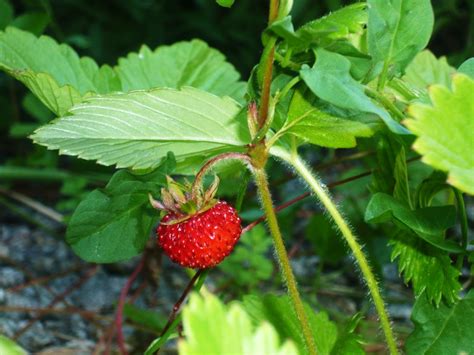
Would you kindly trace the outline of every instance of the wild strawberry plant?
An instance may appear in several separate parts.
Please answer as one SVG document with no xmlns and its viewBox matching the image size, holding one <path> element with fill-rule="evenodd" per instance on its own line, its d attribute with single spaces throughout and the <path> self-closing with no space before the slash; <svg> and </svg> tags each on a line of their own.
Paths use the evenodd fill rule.
<svg viewBox="0 0 474 355">
<path fill-rule="evenodd" d="M 38 37 L 12 27 L 0 33 L 0 68 L 27 86 L 36 97 L 59 118 L 36 130 L 30 139 L 46 148 L 118 168 L 105 188 L 93 191 L 79 204 L 68 224 L 66 239 L 76 253 L 85 260 L 97 263 L 121 262 L 141 253 L 161 215 L 153 207 L 164 210 L 158 232 L 161 247 L 173 260 L 184 266 L 198 268 L 187 290 L 200 288 L 209 270 L 231 252 L 241 233 L 240 219 L 235 209 L 219 199 L 218 184 L 207 185 L 206 175 L 237 176 L 239 182 L 231 191 L 239 211 L 245 208 L 248 177 L 253 176 L 288 297 L 244 295 L 243 300 L 227 307 L 211 294 L 193 295 L 183 312 L 184 339 L 179 344 L 180 353 L 262 353 L 362 354 L 361 340 L 354 331 L 360 318 L 356 315 L 345 328 L 338 328 L 325 312 L 316 313 L 302 300 L 288 257 L 272 198 L 266 171 L 269 159 L 274 159 L 306 183 L 308 189 L 327 212 L 327 216 L 349 248 L 369 292 L 390 353 L 468 353 L 472 350 L 473 292 L 461 284 L 463 267 L 474 261 L 468 235 L 465 194 L 474 195 L 474 58 L 468 59 L 457 69 L 425 49 L 432 33 L 434 19 L 430 0 L 369 0 L 343 8 L 295 29 L 291 19 L 292 0 L 270 0 L 268 26 L 262 34 L 263 53 L 247 82 L 242 81 L 239 74 L 220 52 L 197 40 L 151 49 L 146 46 L 118 60 L 115 66 L 98 66 L 92 58 L 80 58 L 72 48 L 47 36 Z M 383 284 L 378 284 L 370 261 L 350 224 L 302 153 L 312 152 L 318 148 L 375 151 L 369 201 L 363 217 L 368 226 L 387 236 L 392 258 L 406 283 L 414 289 L 415 303 L 412 319 L 416 327 L 404 345 L 397 341 L 383 297 Z M 245 253 L 245 240 L 251 239 L 265 250 L 268 240 L 250 231 L 254 224 L 243 227 L 238 261 L 252 257 Z M 174 334 L 180 319 L 176 313 L 146 352 L 155 352 Z M 252 264 L 255 277 L 269 278 L 267 259 Z M 326 221 L 315 219 L 315 234 L 323 233 Z M 409 164 L 414 161 L 422 168 L 422 176 L 415 176 Z M 315 240 L 330 253 L 334 241 Z M 456 225 L 460 227 L 459 237 L 446 231 Z M 218 4 L 231 8 L 233 1 L 218 0 Z M 234 279 L 239 286 L 256 279 Z M 242 267 L 224 262 L 223 270 Z"/>
</svg>

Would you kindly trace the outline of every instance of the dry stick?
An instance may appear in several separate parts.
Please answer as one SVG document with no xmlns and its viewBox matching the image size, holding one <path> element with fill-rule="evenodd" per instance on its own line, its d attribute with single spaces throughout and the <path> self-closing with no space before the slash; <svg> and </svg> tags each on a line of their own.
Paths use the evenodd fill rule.
<svg viewBox="0 0 474 355">
<path fill-rule="evenodd" d="M 133 283 L 143 269 L 145 261 L 145 253 L 137 265 L 135 269 L 128 279 L 121 291 L 117 307 L 117 311 L 115 321 L 115 325 L 117 332 L 117 340 L 120 350 L 122 354 L 127 355 L 127 351 L 125 345 L 125 341 L 122 328 L 123 320 L 123 311 L 127 295 Z"/>
<path fill-rule="evenodd" d="M 160 336 L 161 337 L 167 332 L 176 318 L 182 304 L 194 286 L 199 277 L 204 271 L 206 269 L 199 269 L 194 275 L 190 281 L 189 282 L 182 294 L 178 300 L 175 304 L 169 317 L 168 320 L 161 333 Z"/>
<path fill-rule="evenodd" d="M 59 223 L 64 223 L 64 218 L 62 215 L 51 208 L 46 206 L 35 200 L 27 196 L 17 192 L 4 189 L 0 188 L 0 193 L 22 203 L 27 206 L 42 214 Z"/>
<path fill-rule="evenodd" d="M 67 289 L 59 295 L 53 299 L 47 307 L 53 307 L 58 303 L 63 301 L 68 295 L 80 287 L 96 273 L 98 269 L 97 265 L 94 266 L 74 284 Z M 36 322 L 44 316 L 41 314 L 32 319 L 29 323 L 17 332 L 15 334 L 13 337 L 14 340 L 16 340 L 30 328 Z"/>
</svg>

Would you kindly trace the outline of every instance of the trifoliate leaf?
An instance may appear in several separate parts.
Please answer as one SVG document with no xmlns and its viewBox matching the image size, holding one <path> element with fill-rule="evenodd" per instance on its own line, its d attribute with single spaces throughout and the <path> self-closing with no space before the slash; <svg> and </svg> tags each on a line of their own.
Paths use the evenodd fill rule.
<svg viewBox="0 0 474 355">
<path fill-rule="evenodd" d="M 102 165 L 115 165 L 120 168 L 146 169 L 157 167 L 169 151 L 173 151 L 179 164 L 193 158 L 202 161 L 207 156 L 231 149 L 236 150 L 248 143 L 249 139 L 245 121 L 235 118 L 240 110 L 240 106 L 230 98 L 221 98 L 195 88 L 185 88 L 181 90 L 169 89 L 158 89 L 150 91 L 136 91 L 125 94 L 116 94 L 94 97 L 70 110 L 72 115 L 58 119 L 36 131 L 31 138 L 37 143 L 46 146 L 50 149 L 59 149 L 61 154 L 73 155 L 84 159 L 95 160 Z"/>
<path fill-rule="evenodd" d="M 293 343 L 287 340 L 282 345 L 274 327 L 265 321 L 254 327 L 249 316 L 239 303 L 235 303 L 226 308 L 216 297 L 208 293 L 202 295 L 192 294 L 188 304 L 183 310 L 183 317 L 184 339 L 178 342 L 179 355 L 202 354 L 225 354 L 231 351 L 234 355 L 255 354 L 297 355 L 298 351 Z"/>
<path fill-rule="evenodd" d="M 465 297 L 465 298 L 450 306 L 443 304 L 436 307 L 430 304 L 423 296 L 418 299 L 414 307 L 411 319 L 415 325 L 415 329 L 407 339 L 405 348 L 408 355 L 418 355 L 422 354 L 426 355 L 447 354 L 472 354 L 473 349 L 474 329 L 474 290 L 471 290 Z"/>
<path fill-rule="evenodd" d="M 437 306 L 443 297 L 448 303 L 456 302 L 461 286 L 458 279 L 460 274 L 459 270 L 453 266 L 448 254 L 439 249 L 434 248 L 429 244 L 420 239 L 413 233 L 401 231 L 396 233 L 394 237 L 390 242 L 393 248 L 391 257 L 392 261 L 398 258 L 398 266 L 399 270 L 403 275 L 406 283 L 411 282 L 416 296 L 420 296 L 424 291 L 430 302 L 434 302 Z"/>
<path fill-rule="evenodd" d="M 411 131 L 418 136 L 413 146 L 415 150 L 423 156 L 422 161 L 440 170 L 448 172 L 448 183 L 470 194 L 474 194 L 474 140 L 472 132 L 474 132 L 474 80 L 463 74 L 456 74 L 453 78 L 453 87 L 452 91 L 443 86 L 437 85 L 432 86 L 429 91 L 432 105 L 414 104 L 409 107 L 409 113 L 412 118 L 405 122 Z"/>
</svg>

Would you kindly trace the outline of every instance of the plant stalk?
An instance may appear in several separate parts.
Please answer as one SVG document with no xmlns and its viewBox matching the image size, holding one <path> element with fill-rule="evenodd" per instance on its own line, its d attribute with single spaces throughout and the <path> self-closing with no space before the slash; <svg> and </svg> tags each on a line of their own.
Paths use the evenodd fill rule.
<svg viewBox="0 0 474 355">
<path fill-rule="evenodd" d="M 380 319 L 381 325 L 384 332 L 388 347 L 392 355 L 398 354 L 397 344 L 390 324 L 390 320 L 387 312 L 375 277 L 360 244 L 334 203 L 325 187 L 318 180 L 304 162 L 296 154 L 292 154 L 278 147 L 273 147 L 271 153 L 287 162 L 290 166 L 294 168 L 297 172 L 306 182 L 330 214 L 351 249 L 354 256 L 362 272 L 363 276 L 366 281 L 378 314 Z"/>
<path fill-rule="evenodd" d="M 256 168 L 254 171 L 256 185 L 261 199 L 261 204 L 264 210 L 269 228 L 274 241 L 275 248 L 282 274 L 285 280 L 290 298 L 293 304 L 294 309 L 301 326 L 308 353 L 312 355 L 317 355 L 315 343 L 309 323 L 305 313 L 304 308 L 290 264 L 281 233 L 278 224 L 270 192 L 266 175 L 263 168 Z"/>
</svg>

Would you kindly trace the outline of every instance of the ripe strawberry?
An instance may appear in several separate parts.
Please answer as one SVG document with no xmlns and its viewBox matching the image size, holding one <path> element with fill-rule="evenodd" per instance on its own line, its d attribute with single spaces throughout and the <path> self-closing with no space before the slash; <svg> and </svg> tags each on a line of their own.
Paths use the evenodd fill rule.
<svg viewBox="0 0 474 355">
<path fill-rule="evenodd" d="M 214 199 L 214 195 L 217 190 L 217 179 L 207 192 L 202 194 L 201 190 L 197 196 L 182 190 L 189 190 L 189 186 L 183 186 L 168 178 L 168 190 L 162 189 L 162 203 L 151 199 L 151 203 L 155 208 L 167 211 L 157 229 L 158 243 L 171 260 L 185 267 L 196 268 L 209 268 L 215 266 L 231 253 L 241 234 L 241 220 L 234 208 L 225 202 Z"/>
</svg>

